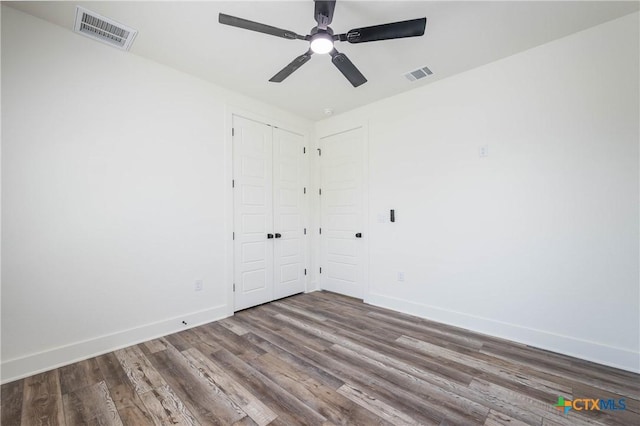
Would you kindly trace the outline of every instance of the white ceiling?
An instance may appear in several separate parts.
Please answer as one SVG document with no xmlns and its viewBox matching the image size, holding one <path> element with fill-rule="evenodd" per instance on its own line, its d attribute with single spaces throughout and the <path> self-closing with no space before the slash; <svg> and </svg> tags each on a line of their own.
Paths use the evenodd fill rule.
<svg viewBox="0 0 640 426">
<path fill-rule="evenodd" d="M 129 53 L 147 58 L 277 106 L 313 120 L 324 118 L 324 108 L 332 108 L 336 114 L 479 66 L 638 10 L 640 2 L 590 1 L 499 1 L 495 2 L 419 1 L 337 1 L 332 27 L 337 34 L 354 28 L 427 16 L 427 29 L 423 37 L 358 44 L 336 43 L 337 49 L 346 54 L 369 81 L 354 89 L 333 65 L 328 55 L 314 55 L 311 60 L 282 83 L 269 83 L 269 78 L 308 48 L 306 41 L 284 39 L 218 24 L 218 16 L 220 12 L 305 34 L 315 25 L 312 0 L 305 1 L 120 2 L 10 2 L 10 6 L 72 30 L 76 4 L 137 29 L 139 33 Z M 412 84 L 402 74 L 427 65 L 435 74 Z"/>
</svg>

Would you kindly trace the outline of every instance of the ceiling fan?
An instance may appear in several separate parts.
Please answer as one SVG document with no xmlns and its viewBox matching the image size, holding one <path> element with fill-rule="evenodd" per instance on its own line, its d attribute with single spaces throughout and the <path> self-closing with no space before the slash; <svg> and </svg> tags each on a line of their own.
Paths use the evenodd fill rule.
<svg viewBox="0 0 640 426">
<path fill-rule="evenodd" d="M 426 18 L 422 18 L 353 29 L 343 34 L 335 34 L 329 25 L 332 21 L 336 1 L 315 0 L 315 11 L 314 16 L 317 26 L 312 28 L 309 35 L 303 36 L 291 31 L 220 13 L 219 18 L 219 23 L 292 40 L 302 40 L 309 41 L 310 45 L 308 51 L 296 58 L 271 78 L 270 82 L 281 82 L 308 61 L 314 53 L 321 54 L 329 53 L 332 58 L 332 62 L 355 88 L 368 81 L 344 53 L 339 53 L 334 46 L 335 41 L 346 41 L 350 43 L 359 43 L 408 37 L 423 36 L 426 25 Z"/>
</svg>

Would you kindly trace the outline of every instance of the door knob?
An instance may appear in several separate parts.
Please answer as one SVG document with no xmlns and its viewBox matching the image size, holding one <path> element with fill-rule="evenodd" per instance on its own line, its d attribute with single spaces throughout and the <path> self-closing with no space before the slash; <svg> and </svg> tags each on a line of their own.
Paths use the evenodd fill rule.
<svg viewBox="0 0 640 426">
<path fill-rule="evenodd" d="M 270 239 L 274 238 L 274 235 L 270 233 L 268 233 L 267 236 L 268 239 Z"/>
<path fill-rule="evenodd" d="M 280 238 L 283 236 L 279 233 L 276 233 L 275 236 L 275 238 Z"/>
<path fill-rule="evenodd" d="M 362 233 L 356 233 L 355 236 L 357 238 L 362 238 Z"/>
</svg>

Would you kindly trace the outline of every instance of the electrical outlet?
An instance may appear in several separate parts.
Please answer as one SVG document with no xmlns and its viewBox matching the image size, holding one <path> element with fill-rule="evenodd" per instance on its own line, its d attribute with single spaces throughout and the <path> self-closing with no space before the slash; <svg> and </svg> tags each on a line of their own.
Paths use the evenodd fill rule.
<svg viewBox="0 0 640 426">
<path fill-rule="evenodd" d="M 397 275 L 397 280 L 401 282 L 404 282 L 405 278 L 404 272 L 398 272 Z"/>
<path fill-rule="evenodd" d="M 195 283 L 195 287 L 194 285 L 195 291 L 201 291 L 203 288 L 203 281 L 201 280 L 196 280 Z"/>
</svg>

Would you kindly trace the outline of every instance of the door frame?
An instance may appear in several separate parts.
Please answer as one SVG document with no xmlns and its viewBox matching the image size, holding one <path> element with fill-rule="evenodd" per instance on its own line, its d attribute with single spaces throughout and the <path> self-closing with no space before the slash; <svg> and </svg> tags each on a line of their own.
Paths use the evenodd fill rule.
<svg viewBox="0 0 640 426">
<path fill-rule="evenodd" d="M 224 207 L 224 233 L 225 237 L 224 272 L 223 276 L 227 291 L 226 298 L 226 315 L 231 316 L 235 313 L 234 276 L 234 267 L 235 263 L 233 234 L 234 230 L 234 209 L 232 180 L 233 182 L 233 137 L 232 132 L 234 115 L 283 129 L 301 135 L 308 154 L 310 153 L 309 129 L 305 129 L 296 124 L 276 119 L 263 115 L 229 104 L 225 104 L 224 113 Z M 311 154 L 305 159 L 303 179 L 304 185 L 309 189 L 310 163 Z M 303 205 L 303 213 L 309 225 L 311 222 L 309 200 L 308 198 Z M 304 259 L 306 265 L 310 265 L 310 246 L 308 238 L 304 246 Z M 309 292 L 309 274 L 304 278 L 305 292 Z"/>
<path fill-rule="evenodd" d="M 363 136 L 361 157 L 362 163 L 362 200 L 363 254 L 362 277 L 363 281 L 363 299 L 365 302 L 369 299 L 370 291 L 370 282 L 369 277 L 370 265 L 369 240 L 370 236 L 369 189 L 369 140 L 370 136 L 369 127 L 369 122 L 365 120 L 355 124 L 347 125 L 328 126 L 326 129 L 316 129 L 317 134 L 315 140 L 317 149 L 321 148 L 320 143 L 321 139 L 357 129 L 362 129 Z M 315 192 L 317 201 L 315 206 L 317 213 L 317 223 L 320 225 L 322 221 L 321 212 L 321 197 L 317 189 L 321 187 L 321 168 L 319 164 L 321 158 L 317 157 L 317 164 L 315 176 L 316 176 L 317 187 Z M 321 237 L 319 234 L 314 246 L 314 253 L 317 254 L 317 263 L 321 263 Z M 321 282 L 321 276 L 318 274 L 316 289 L 322 289 Z"/>
</svg>

